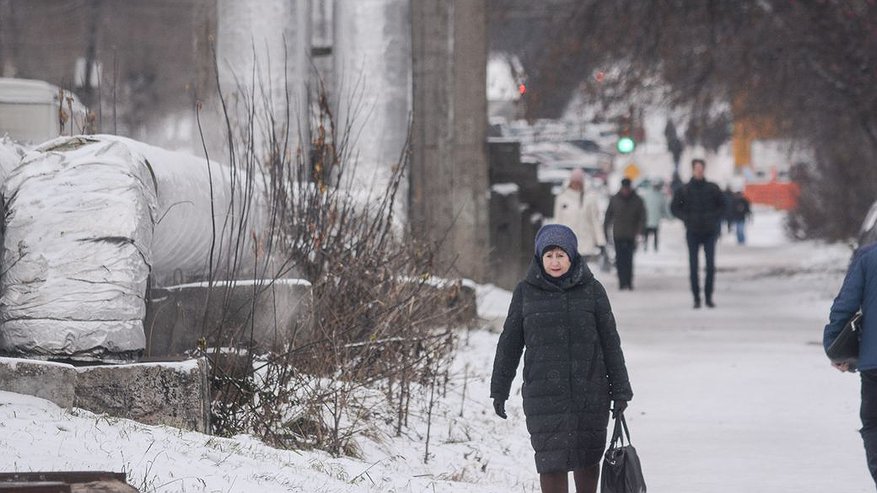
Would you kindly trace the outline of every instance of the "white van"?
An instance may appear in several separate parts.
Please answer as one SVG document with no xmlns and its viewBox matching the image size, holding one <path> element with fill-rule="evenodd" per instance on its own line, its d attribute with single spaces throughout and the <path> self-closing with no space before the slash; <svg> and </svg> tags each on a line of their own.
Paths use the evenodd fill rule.
<svg viewBox="0 0 877 493">
<path fill-rule="evenodd" d="M 38 144 L 65 134 L 80 133 L 85 122 L 86 110 L 71 92 L 59 88 L 44 81 L 12 78 L 0 78 L 0 137 L 6 135 L 16 141 L 27 144 Z"/>
</svg>

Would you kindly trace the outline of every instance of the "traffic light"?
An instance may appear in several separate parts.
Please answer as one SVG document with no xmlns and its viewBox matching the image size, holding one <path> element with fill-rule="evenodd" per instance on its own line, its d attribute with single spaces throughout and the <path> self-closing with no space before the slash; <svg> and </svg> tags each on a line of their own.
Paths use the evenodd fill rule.
<svg viewBox="0 0 877 493">
<path fill-rule="evenodd" d="M 616 148 L 619 153 L 626 154 L 633 152 L 635 148 L 636 144 L 633 138 L 629 136 L 620 136 L 616 143 Z"/>
<path fill-rule="evenodd" d="M 616 144 L 616 150 L 622 154 L 628 154 L 634 151 L 636 144 L 633 129 L 633 120 L 632 116 L 626 115 L 619 118 L 617 131 L 618 137 Z"/>
</svg>

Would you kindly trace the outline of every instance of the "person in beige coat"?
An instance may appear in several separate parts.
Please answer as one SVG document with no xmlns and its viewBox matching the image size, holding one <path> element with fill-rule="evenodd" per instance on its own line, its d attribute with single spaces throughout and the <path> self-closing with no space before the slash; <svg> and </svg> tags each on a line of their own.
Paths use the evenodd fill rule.
<svg viewBox="0 0 877 493">
<path fill-rule="evenodd" d="M 578 239 L 578 253 L 587 260 L 596 258 L 606 246 L 606 240 L 598 198 L 595 193 L 586 193 L 584 182 L 584 172 L 580 169 L 574 169 L 566 187 L 555 197 L 554 208 L 554 222 L 565 225 L 571 228 Z"/>
</svg>

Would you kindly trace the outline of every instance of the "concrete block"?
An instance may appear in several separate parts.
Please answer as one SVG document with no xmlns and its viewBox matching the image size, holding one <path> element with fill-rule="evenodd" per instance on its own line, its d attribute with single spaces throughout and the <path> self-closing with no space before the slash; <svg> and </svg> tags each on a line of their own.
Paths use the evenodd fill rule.
<svg viewBox="0 0 877 493">
<path fill-rule="evenodd" d="M 246 347 L 261 351 L 282 350 L 288 344 L 305 340 L 309 337 L 313 306 L 311 284 L 301 279 L 267 279 L 259 281 L 220 281 L 208 287 L 207 283 L 195 283 L 154 289 L 150 290 L 145 323 L 146 343 L 145 357 L 176 356 L 197 348 L 203 342 L 209 347 Z"/>
<path fill-rule="evenodd" d="M 179 362 L 144 363 L 125 365 L 80 367 L 76 369 L 78 375 L 74 402 L 74 406 L 98 413 L 135 420 L 147 424 L 157 425 L 161 424 L 205 433 L 209 432 L 209 407 L 210 403 L 207 359 L 201 358 Z"/>
<path fill-rule="evenodd" d="M 477 306 L 476 285 L 474 281 L 463 280 L 455 283 L 449 299 L 450 306 L 459 308 L 459 320 L 462 325 L 472 324 L 478 319 Z"/>
<path fill-rule="evenodd" d="M 459 279 L 452 280 L 435 278 L 419 286 L 422 290 L 426 291 L 425 295 L 438 297 L 445 305 L 449 309 L 455 312 L 453 317 L 434 321 L 437 326 L 449 326 L 464 327 L 474 324 L 477 320 L 477 307 L 476 286 L 475 281 Z M 419 284 L 422 281 L 411 281 Z"/>
<path fill-rule="evenodd" d="M 519 265 L 522 246 L 521 225 L 521 206 L 518 192 L 510 193 L 498 193 L 495 185 L 491 191 L 490 202 L 490 245 L 491 249 L 490 262 L 491 271 L 490 276 L 493 283 L 505 289 L 514 289 L 520 278 Z"/>
<path fill-rule="evenodd" d="M 0 357 L 0 390 L 39 397 L 50 401 L 63 408 L 71 408 L 74 403 L 74 396 L 77 373 L 73 365 L 37 360 Z"/>
</svg>

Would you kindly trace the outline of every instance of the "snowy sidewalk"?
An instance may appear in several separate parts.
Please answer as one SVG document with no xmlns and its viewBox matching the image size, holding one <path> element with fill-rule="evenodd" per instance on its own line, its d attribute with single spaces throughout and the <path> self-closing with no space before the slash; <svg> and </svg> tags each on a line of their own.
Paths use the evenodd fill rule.
<svg viewBox="0 0 877 493">
<path fill-rule="evenodd" d="M 841 374 L 829 366 L 821 347 L 822 331 L 832 299 L 839 288 L 850 252 L 845 246 L 820 247 L 812 243 L 790 244 L 779 238 L 781 214 L 757 212 L 750 246 L 737 246 L 729 235 L 722 238 L 717 253 L 716 309 L 693 310 L 688 285 L 687 256 L 682 228 L 678 222 L 664 227 L 661 253 L 639 252 L 634 292 L 617 292 L 615 279 L 605 279 L 621 330 L 635 396 L 628 414 L 635 444 L 642 458 L 650 492 L 782 492 L 873 491 L 858 433 L 858 375 Z"/>
</svg>

